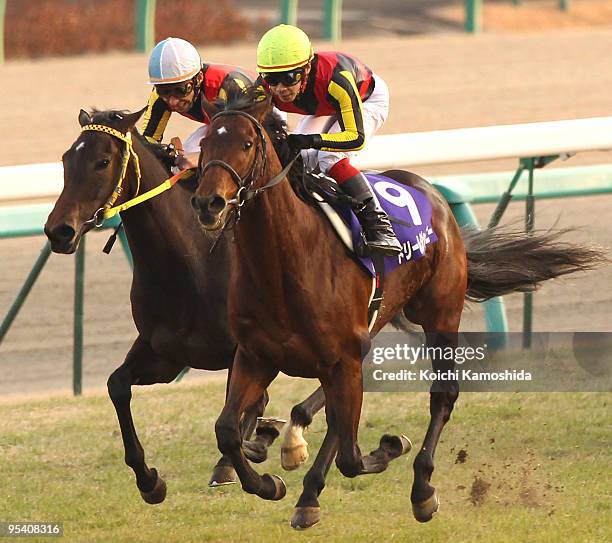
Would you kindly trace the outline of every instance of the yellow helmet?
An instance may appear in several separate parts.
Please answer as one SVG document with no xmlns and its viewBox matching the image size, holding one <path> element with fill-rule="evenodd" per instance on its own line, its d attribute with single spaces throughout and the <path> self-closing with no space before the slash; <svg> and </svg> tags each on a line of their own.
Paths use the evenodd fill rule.
<svg viewBox="0 0 612 543">
<path fill-rule="evenodd" d="M 259 42 L 257 50 L 257 66 L 258 72 L 278 72 L 289 71 L 307 64 L 314 57 L 313 49 L 309 37 L 299 28 L 289 25 L 281 24 L 267 31 Z"/>
</svg>

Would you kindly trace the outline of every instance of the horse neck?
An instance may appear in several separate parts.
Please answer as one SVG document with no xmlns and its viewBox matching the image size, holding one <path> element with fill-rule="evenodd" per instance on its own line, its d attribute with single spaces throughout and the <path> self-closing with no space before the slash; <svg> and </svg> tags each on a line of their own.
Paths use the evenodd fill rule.
<svg viewBox="0 0 612 543">
<path fill-rule="evenodd" d="M 127 198 L 134 198 L 137 194 L 141 194 L 153 188 L 163 182 L 168 176 L 164 168 L 155 156 L 145 146 L 141 141 L 139 136 L 132 131 L 132 136 L 133 148 L 138 158 L 140 169 L 140 186 L 137 178 L 135 160 L 133 156 L 130 159 L 127 169 Z"/>
<path fill-rule="evenodd" d="M 124 211 L 121 215 L 135 263 L 139 259 L 150 261 L 172 252 L 183 253 L 183 232 L 194 222 L 181 198 L 182 194 L 178 194 L 178 186 Z M 135 134 L 133 140 L 134 151 L 139 156 L 140 172 L 140 185 L 137 178 L 133 156 L 130 161 L 126 178 L 126 199 L 130 199 L 160 185 L 168 176 L 166 171 L 155 157 L 143 144 Z"/>
<path fill-rule="evenodd" d="M 298 282 L 307 275 L 307 271 L 312 272 L 313 263 L 320 261 L 323 267 L 336 247 L 333 240 L 326 244 L 331 229 L 327 229 L 316 210 L 306 204 L 296 196 L 288 181 L 284 181 L 265 191 L 244 206 L 242 216 L 235 229 L 237 256 L 237 263 L 257 287 L 268 292 L 284 288 L 285 279 Z M 270 153 L 267 162 L 268 166 L 258 182 L 263 184 L 280 172 L 281 167 L 275 153 Z M 321 244 L 313 255 L 312 246 L 314 239 Z"/>
</svg>

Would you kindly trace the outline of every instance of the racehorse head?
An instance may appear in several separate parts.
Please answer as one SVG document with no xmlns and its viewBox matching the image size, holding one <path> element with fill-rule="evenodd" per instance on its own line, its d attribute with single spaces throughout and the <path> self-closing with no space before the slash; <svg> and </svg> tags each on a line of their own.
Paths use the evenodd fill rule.
<svg viewBox="0 0 612 543">
<path fill-rule="evenodd" d="M 102 226 L 104 209 L 125 199 L 126 195 L 127 178 L 134 175 L 134 170 L 138 168 L 138 161 L 132 147 L 131 131 L 145 109 L 131 114 L 113 110 L 101 112 L 94 112 L 93 116 L 81 109 L 78 120 L 82 128 L 82 132 L 73 144 L 62 156 L 64 175 L 64 187 L 48 219 L 44 229 L 54 252 L 69 254 L 75 251 L 82 236 L 94 226 Z"/>
<path fill-rule="evenodd" d="M 269 141 L 262 123 L 271 110 L 271 103 L 269 98 L 264 99 L 255 89 L 231 98 L 223 110 L 217 112 L 213 115 L 207 135 L 201 142 L 201 152 L 198 167 L 198 180 L 199 186 L 191 202 L 202 226 L 208 230 L 218 230 L 225 225 L 230 210 L 234 210 L 237 214 L 245 201 L 251 197 L 261 182 L 270 160 L 276 160 L 276 154 Z"/>
</svg>

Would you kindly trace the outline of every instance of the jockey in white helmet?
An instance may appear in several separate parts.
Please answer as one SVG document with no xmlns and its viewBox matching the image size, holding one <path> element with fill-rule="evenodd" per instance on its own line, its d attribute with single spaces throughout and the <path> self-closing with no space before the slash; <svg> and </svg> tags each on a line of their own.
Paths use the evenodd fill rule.
<svg viewBox="0 0 612 543">
<path fill-rule="evenodd" d="M 202 97 L 212 102 L 225 100 L 232 87 L 243 89 L 252 84 L 255 75 L 239 67 L 220 64 L 203 64 L 196 48 L 189 42 L 180 38 L 168 37 L 157 44 L 150 54 L 148 68 L 149 82 L 153 87 L 144 118 L 142 133 L 151 143 L 161 143 L 170 115 L 175 112 L 202 124 L 183 143 L 184 152 L 192 156 L 180 157 L 178 165 L 182 167 L 190 167 L 198 163 L 194 154 L 200 152 L 199 143 L 206 133 L 210 120 L 202 107 Z"/>
</svg>

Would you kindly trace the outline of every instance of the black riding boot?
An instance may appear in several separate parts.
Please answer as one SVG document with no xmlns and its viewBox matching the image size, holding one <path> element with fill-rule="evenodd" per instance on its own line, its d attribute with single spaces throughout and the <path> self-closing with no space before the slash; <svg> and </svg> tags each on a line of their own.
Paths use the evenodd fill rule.
<svg viewBox="0 0 612 543">
<path fill-rule="evenodd" d="M 356 212 L 359 221 L 364 230 L 368 246 L 371 250 L 380 252 L 386 255 L 395 255 L 401 252 L 402 248 L 393 231 L 388 217 L 385 211 L 383 210 L 365 178 L 362 172 L 348 179 L 339 186 L 344 192 L 360 202 L 363 206 L 361 210 Z"/>
</svg>

